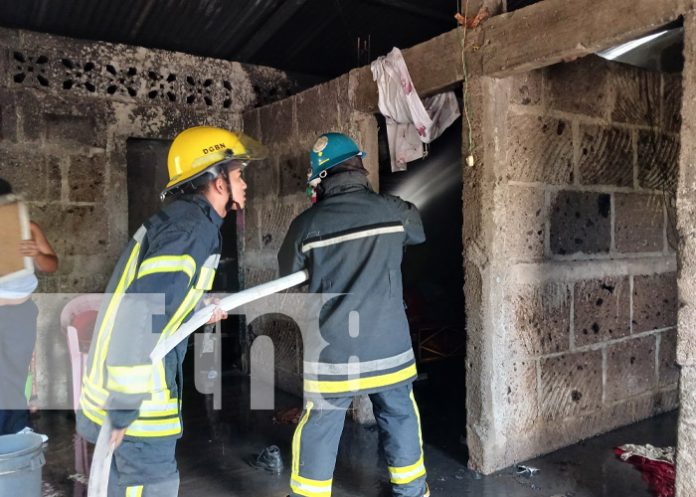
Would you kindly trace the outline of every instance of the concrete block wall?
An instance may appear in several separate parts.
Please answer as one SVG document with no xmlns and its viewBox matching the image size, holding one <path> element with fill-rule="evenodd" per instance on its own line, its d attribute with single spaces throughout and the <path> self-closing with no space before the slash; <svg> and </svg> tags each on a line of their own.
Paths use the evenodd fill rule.
<svg viewBox="0 0 696 497">
<path fill-rule="evenodd" d="M 675 363 L 677 298 L 673 201 L 679 146 L 679 113 L 673 104 L 680 92 L 680 79 L 590 57 L 512 78 L 471 82 L 474 105 L 474 132 L 478 145 L 476 166 L 465 169 L 464 228 L 469 346 L 467 362 L 468 441 L 471 455 L 470 465 L 485 473 L 676 407 L 679 372 Z"/>
<path fill-rule="evenodd" d="M 60 258 L 60 270 L 53 275 L 41 275 L 39 292 L 81 293 L 103 291 L 118 256 L 129 236 L 128 229 L 126 170 L 126 143 L 129 138 L 171 139 L 186 127 L 205 124 L 240 130 L 243 110 L 265 103 L 259 95 L 271 94 L 280 99 L 292 90 L 292 82 L 280 71 L 144 48 L 82 41 L 25 31 L 0 29 L 0 177 L 7 179 L 27 199 L 31 216 L 43 229 Z M 38 348 L 40 376 L 53 366 L 67 364 L 64 340 L 57 327 L 60 304 L 43 306 L 41 315 Z M 68 381 L 63 374 L 59 381 L 53 376 L 51 384 Z M 165 185 L 151 185 L 154 195 Z M 64 388 L 58 388 L 60 396 L 65 396 Z M 165 163 L 152 166 L 167 168 Z"/>
<path fill-rule="evenodd" d="M 378 161 L 377 126 L 374 116 L 354 111 L 351 100 L 351 74 L 347 74 L 282 100 L 244 113 L 244 129 L 246 133 L 262 141 L 269 149 L 269 159 L 248 167 L 246 175 L 248 185 L 245 215 L 245 232 L 242 262 L 246 288 L 277 277 L 277 253 L 293 218 L 312 205 L 306 194 L 307 173 L 310 167 L 309 152 L 316 138 L 322 133 L 334 131 L 350 134 L 367 154 L 365 164 L 370 173 L 370 180 L 374 188 L 378 188 Z M 299 330 L 290 319 L 277 315 L 261 317 L 249 324 L 250 342 L 258 335 L 270 335 L 275 346 L 276 370 L 276 384 L 288 391 L 302 395 L 302 344 Z"/>
<path fill-rule="evenodd" d="M 102 290 L 111 266 L 127 239 L 127 201 L 125 193 L 126 141 L 128 137 L 168 139 L 187 127 L 199 124 L 209 124 L 241 129 L 241 112 L 260 103 L 257 96 L 266 86 L 277 84 L 277 99 L 291 90 L 291 83 L 282 72 L 268 68 L 254 68 L 233 62 L 205 59 L 182 54 L 114 44 L 86 42 L 31 32 L 3 29 L 0 33 L 0 113 L 2 125 L 0 132 L 0 177 L 6 178 L 28 199 L 32 217 L 43 226 L 62 259 L 61 270 L 55 275 L 42 278 L 43 291 L 84 292 Z"/>
</svg>

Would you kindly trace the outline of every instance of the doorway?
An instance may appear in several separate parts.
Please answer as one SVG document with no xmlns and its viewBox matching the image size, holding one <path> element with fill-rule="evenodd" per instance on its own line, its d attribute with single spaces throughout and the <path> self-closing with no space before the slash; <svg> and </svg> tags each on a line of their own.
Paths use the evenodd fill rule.
<svg viewBox="0 0 696 497">
<path fill-rule="evenodd" d="M 466 462 L 465 359 L 465 322 L 462 229 L 463 219 L 461 154 L 462 138 L 462 125 L 459 119 L 430 145 L 428 154 L 425 158 L 408 164 L 408 170 L 401 172 L 391 172 L 384 117 L 377 115 L 380 121 L 380 192 L 398 196 L 416 205 L 420 211 L 426 235 L 426 243 L 407 248 L 402 265 L 405 305 L 418 365 L 419 379 L 414 385 L 422 416 L 425 441 L 450 453 L 462 461 Z"/>
</svg>

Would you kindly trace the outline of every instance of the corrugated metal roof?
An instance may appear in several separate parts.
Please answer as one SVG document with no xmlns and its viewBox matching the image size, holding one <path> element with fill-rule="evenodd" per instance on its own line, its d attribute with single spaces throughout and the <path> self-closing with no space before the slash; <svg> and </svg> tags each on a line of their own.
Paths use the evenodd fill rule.
<svg viewBox="0 0 696 497">
<path fill-rule="evenodd" d="M 408 47 L 453 28 L 456 0 L 293 0 L 0 0 L 0 25 L 27 29 L 83 39 L 116 42 L 185 52 L 200 55 L 269 65 L 290 71 L 333 77 L 367 61 L 358 59 L 357 48 L 358 38 L 370 40 L 370 54 L 373 58 L 390 50 L 392 46 Z"/>
</svg>

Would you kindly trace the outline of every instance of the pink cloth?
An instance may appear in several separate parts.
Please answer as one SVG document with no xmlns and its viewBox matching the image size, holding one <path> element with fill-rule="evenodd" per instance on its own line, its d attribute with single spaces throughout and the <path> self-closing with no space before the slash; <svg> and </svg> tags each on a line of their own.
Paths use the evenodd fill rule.
<svg viewBox="0 0 696 497">
<path fill-rule="evenodd" d="M 395 46 L 388 55 L 380 57 L 371 64 L 371 69 L 379 91 L 379 109 L 386 119 L 392 171 L 405 171 L 407 163 L 424 157 L 427 153 L 424 144 L 430 143 L 442 134 L 460 115 L 458 101 L 453 91 L 443 93 L 421 100 L 412 81 L 401 51 Z"/>
</svg>

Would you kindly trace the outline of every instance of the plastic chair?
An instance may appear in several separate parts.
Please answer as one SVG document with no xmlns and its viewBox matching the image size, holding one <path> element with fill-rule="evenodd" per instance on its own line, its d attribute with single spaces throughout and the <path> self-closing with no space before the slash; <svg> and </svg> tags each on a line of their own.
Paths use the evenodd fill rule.
<svg viewBox="0 0 696 497">
<path fill-rule="evenodd" d="M 87 358 L 95 323 L 103 296 L 99 294 L 86 294 L 74 298 L 62 309 L 60 320 L 62 329 L 66 336 L 70 356 L 72 377 L 73 409 L 78 412 L 81 390 L 82 376 L 86 368 Z M 78 474 L 89 476 L 90 460 L 91 460 L 89 446 L 85 440 L 76 433 L 74 442 L 75 454 L 75 469 Z M 86 486 L 76 481 L 73 495 L 76 497 L 84 495 Z"/>
<path fill-rule="evenodd" d="M 78 410 L 81 390 L 82 375 L 86 368 L 86 363 L 94 325 L 103 296 L 99 294 L 85 294 L 72 299 L 63 309 L 61 313 L 61 328 L 66 335 L 71 364 L 72 378 L 73 407 L 76 412 Z"/>
</svg>

